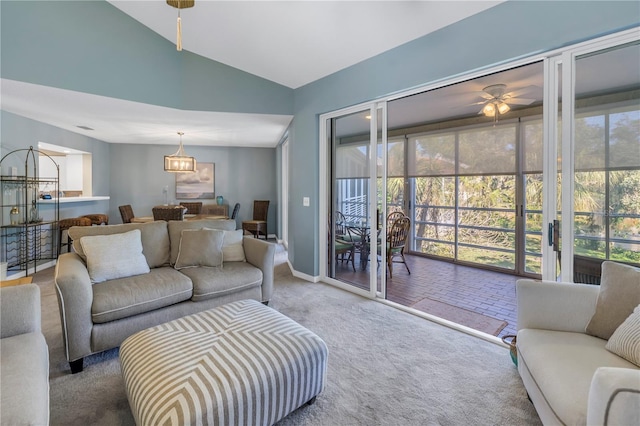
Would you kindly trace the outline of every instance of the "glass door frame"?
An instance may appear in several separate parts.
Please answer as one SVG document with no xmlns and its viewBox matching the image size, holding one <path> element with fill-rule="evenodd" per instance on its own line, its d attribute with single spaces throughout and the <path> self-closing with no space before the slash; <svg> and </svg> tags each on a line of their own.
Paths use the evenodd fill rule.
<svg viewBox="0 0 640 426">
<path fill-rule="evenodd" d="M 369 102 L 361 104 L 320 115 L 319 122 L 319 136 L 320 146 L 319 155 L 320 171 L 326 174 L 320 178 L 319 193 L 319 222 L 321 227 L 329 222 L 328 212 L 331 207 L 329 197 L 332 192 L 332 173 L 325 173 L 331 169 L 331 160 L 330 156 L 333 134 L 329 134 L 331 120 L 344 116 L 368 110 L 370 115 L 369 134 L 369 195 L 367 202 L 367 214 L 370 219 L 369 226 L 376 226 L 378 198 L 377 183 L 379 178 L 386 182 L 386 154 L 382 159 L 382 176 L 377 177 L 378 163 L 378 132 L 380 127 L 381 136 L 382 152 L 386 153 L 387 142 L 386 109 L 386 101 L 379 102 Z M 385 288 L 385 274 L 380 274 L 381 280 L 380 286 L 381 290 L 377 290 L 378 284 L 377 279 L 378 259 L 372 245 L 369 266 L 369 290 L 366 291 L 350 285 L 329 276 L 330 272 L 327 248 L 329 243 L 326 232 L 320 231 L 319 238 L 320 280 L 369 298 L 374 298 L 386 293 Z M 384 243 L 381 247 L 381 259 L 385 259 L 386 249 Z M 381 196 L 383 202 L 386 198 L 386 188 L 383 184 Z M 379 238 L 386 238 L 384 228 Z M 377 231 L 369 229 L 370 235 L 375 235 Z"/>
<path fill-rule="evenodd" d="M 553 54 L 547 54 L 545 61 L 543 116 L 544 134 L 544 164 L 543 191 L 544 195 L 543 214 L 543 223 L 548 225 L 543 227 L 543 256 L 542 279 L 552 281 L 573 282 L 574 234 L 574 200 L 573 202 L 575 163 L 575 99 L 576 61 L 580 56 L 601 51 L 628 43 L 637 42 L 640 38 L 639 30 L 635 28 L 571 46 L 560 50 Z M 561 186 L 561 209 L 562 225 L 560 231 L 560 249 L 562 253 L 559 275 L 556 266 L 556 255 L 553 249 L 553 222 L 557 215 L 556 209 L 558 198 L 557 187 L 558 171 L 562 177 L 568 175 L 571 179 L 562 179 Z M 560 93 L 562 101 L 561 110 L 562 123 L 560 125 L 558 114 Z M 561 151 L 561 169 L 558 170 L 558 147 Z M 562 92 L 557 88 L 562 81 Z"/>
</svg>

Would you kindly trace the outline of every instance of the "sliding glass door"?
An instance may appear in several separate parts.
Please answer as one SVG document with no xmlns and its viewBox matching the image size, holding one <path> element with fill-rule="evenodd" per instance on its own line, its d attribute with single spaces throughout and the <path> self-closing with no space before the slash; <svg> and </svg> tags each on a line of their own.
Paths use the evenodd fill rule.
<svg viewBox="0 0 640 426">
<path fill-rule="evenodd" d="M 381 158 L 379 137 L 383 134 L 381 129 L 384 120 L 381 110 L 372 105 L 368 108 L 357 108 L 326 119 L 327 165 L 331 172 L 327 183 L 327 243 L 328 251 L 326 276 L 348 286 L 373 296 L 382 288 L 377 275 L 379 261 L 380 249 L 378 242 L 381 192 L 380 183 L 385 181 L 379 165 Z"/>
<path fill-rule="evenodd" d="M 636 265 L 640 264 L 640 151 L 640 46 L 636 35 L 627 34 L 577 47 L 549 60 L 548 82 L 558 98 L 557 104 L 558 119 L 549 111 L 550 118 L 546 135 L 549 147 L 546 154 L 550 172 L 557 164 L 557 180 L 547 176 L 545 191 L 548 198 L 548 243 L 557 253 L 558 262 L 547 256 L 544 278 L 573 282 L 596 284 L 600 283 L 601 263 L 608 259 Z M 558 206 L 552 213 L 551 206 Z"/>
</svg>

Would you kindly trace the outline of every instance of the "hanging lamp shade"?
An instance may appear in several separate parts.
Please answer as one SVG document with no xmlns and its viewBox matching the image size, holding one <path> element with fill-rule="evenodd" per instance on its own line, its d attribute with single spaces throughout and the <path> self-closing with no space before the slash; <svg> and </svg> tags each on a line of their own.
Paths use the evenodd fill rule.
<svg viewBox="0 0 640 426">
<path fill-rule="evenodd" d="M 180 10 L 193 7 L 195 4 L 195 0 L 166 0 L 167 4 L 173 7 L 178 9 L 177 25 L 176 48 L 180 52 L 182 49 L 182 36 L 181 23 Z"/>
<path fill-rule="evenodd" d="M 178 151 L 172 155 L 164 156 L 164 170 L 168 172 L 180 173 L 189 172 L 196 172 L 196 161 L 194 157 L 191 157 L 186 154 L 183 147 L 182 138 L 183 132 L 178 132 L 178 135 L 180 135 L 180 143 Z"/>
</svg>

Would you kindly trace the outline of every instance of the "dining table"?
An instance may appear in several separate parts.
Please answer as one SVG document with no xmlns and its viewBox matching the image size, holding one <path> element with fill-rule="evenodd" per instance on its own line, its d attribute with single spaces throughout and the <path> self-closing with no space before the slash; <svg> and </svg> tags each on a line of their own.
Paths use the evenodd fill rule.
<svg viewBox="0 0 640 426">
<path fill-rule="evenodd" d="M 225 215 L 198 214 L 185 214 L 183 219 L 187 221 L 194 220 L 222 220 L 229 219 L 229 217 Z M 153 216 L 142 216 L 138 217 L 131 218 L 131 223 L 140 223 L 153 222 L 154 220 Z"/>
</svg>

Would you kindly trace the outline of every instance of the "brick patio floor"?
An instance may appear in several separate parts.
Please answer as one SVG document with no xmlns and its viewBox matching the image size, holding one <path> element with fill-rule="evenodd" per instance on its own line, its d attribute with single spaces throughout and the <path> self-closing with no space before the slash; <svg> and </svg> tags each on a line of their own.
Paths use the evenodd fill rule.
<svg viewBox="0 0 640 426">
<path fill-rule="evenodd" d="M 392 280 L 387 277 L 387 299 L 405 306 L 411 306 L 426 298 L 441 302 L 453 307 L 464 309 L 508 323 L 497 337 L 516 333 L 517 310 L 515 292 L 515 281 L 522 277 L 435 260 L 419 256 L 405 255 L 411 274 L 408 274 L 403 264 L 394 264 Z M 336 278 L 361 288 L 368 288 L 368 274 L 361 271 L 356 257 L 356 272 L 352 270 L 351 266 L 338 262 L 336 270 Z M 384 270 L 381 265 L 378 271 Z"/>
</svg>

